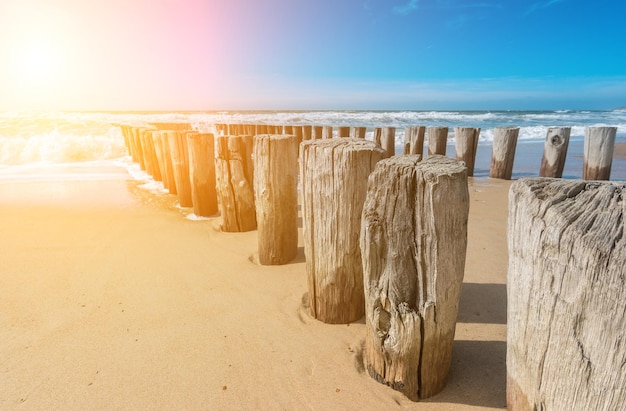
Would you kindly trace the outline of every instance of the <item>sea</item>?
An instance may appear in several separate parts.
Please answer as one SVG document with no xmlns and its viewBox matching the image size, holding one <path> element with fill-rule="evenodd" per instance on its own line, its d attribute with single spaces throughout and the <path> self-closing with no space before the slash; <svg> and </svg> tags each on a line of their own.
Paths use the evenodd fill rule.
<svg viewBox="0 0 626 411">
<path fill-rule="evenodd" d="M 616 143 L 626 143 L 626 109 L 599 111 L 406 111 L 251 111 L 91 112 L 68 111 L 54 112 L 0 112 L 0 179 L 23 178 L 44 178 L 37 170 L 47 170 L 47 177 L 55 166 L 66 171 L 56 178 L 88 179 L 109 178 L 102 174 L 103 165 L 126 168 L 132 178 L 150 178 L 138 173 L 129 156 L 119 124 L 141 127 L 154 123 L 189 123 L 193 128 L 202 132 L 215 132 L 215 124 L 317 125 L 367 127 L 366 139 L 372 139 L 376 127 L 396 127 L 396 152 L 401 154 L 404 141 L 404 128 L 408 126 L 448 126 L 450 130 L 447 155 L 454 157 L 454 127 L 477 127 L 481 129 L 476 161 L 475 178 L 488 178 L 493 134 L 496 127 L 520 127 L 513 172 L 513 179 L 538 175 L 547 131 L 549 127 L 571 127 L 570 143 L 563 178 L 577 179 L 582 177 L 583 147 L 586 126 L 617 126 Z M 615 155 L 610 180 L 626 181 L 626 160 Z"/>
</svg>

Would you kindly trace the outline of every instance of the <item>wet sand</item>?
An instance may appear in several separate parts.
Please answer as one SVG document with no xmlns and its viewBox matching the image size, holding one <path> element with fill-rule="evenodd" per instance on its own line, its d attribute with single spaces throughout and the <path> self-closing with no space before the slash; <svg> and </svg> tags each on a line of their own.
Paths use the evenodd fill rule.
<svg viewBox="0 0 626 411">
<path fill-rule="evenodd" d="M 121 171 L 106 170 L 110 178 L 83 181 L 61 178 L 0 180 L 0 409 L 272 409 L 449 410 L 502 409 L 505 405 L 506 304 L 506 227 L 508 182 L 480 179 L 470 181 L 469 244 L 449 381 L 442 393 L 416 404 L 399 393 L 373 380 L 363 369 L 361 349 L 365 334 L 363 319 L 350 325 L 327 325 L 311 318 L 302 303 L 307 287 L 302 248 L 296 261 L 283 266 L 260 267 L 249 260 L 256 249 L 258 233 L 221 233 L 218 218 L 191 222 L 175 204 L 174 196 L 159 197 L 137 187 L 138 183 L 126 178 Z"/>
</svg>

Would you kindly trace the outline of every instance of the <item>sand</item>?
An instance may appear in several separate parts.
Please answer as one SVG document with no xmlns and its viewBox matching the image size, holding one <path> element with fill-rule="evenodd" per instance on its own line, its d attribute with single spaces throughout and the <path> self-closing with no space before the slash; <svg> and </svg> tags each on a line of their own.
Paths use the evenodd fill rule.
<svg viewBox="0 0 626 411">
<path fill-rule="evenodd" d="M 506 300 L 506 226 L 508 182 L 485 179 L 472 180 L 468 254 L 449 381 L 442 393 L 416 404 L 399 393 L 373 380 L 364 370 L 360 354 L 365 332 L 363 320 L 347 325 L 327 325 L 311 318 L 302 304 L 307 288 L 302 248 L 296 261 L 284 266 L 261 267 L 250 260 L 257 243 L 256 231 L 245 233 L 223 233 L 216 230 L 218 219 L 191 221 L 175 205 L 174 195 L 161 199 L 140 188 L 121 171 L 107 170 L 109 177 L 87 182 L 63 178 L 0 180 L 0 409 L 101 409 L 156 410 L 243 409 L 386 410 L 391 409 L 446 410 L 499 409 L 505 406 Z"/>
</svg>

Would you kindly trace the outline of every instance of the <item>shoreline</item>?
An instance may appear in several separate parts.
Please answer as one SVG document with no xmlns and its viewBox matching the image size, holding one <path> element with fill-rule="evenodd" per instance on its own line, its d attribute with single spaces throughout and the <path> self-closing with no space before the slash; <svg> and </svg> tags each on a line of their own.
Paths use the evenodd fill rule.
<svg viewBox="0 0 626 411">
<path fill-rule="evenodd" d="M 500 409 L 505 406 L 506 303 L 506 207 L 509 182 L 470 178 L 470 211 L 466 273 L 462 291 L 448 386 L 438 395 L 419 403 L 412 403 L 401 394 L 373 380 L 363 369 L 361 349 L 365 336 L 363 319 L 348 325 L 329 325 L 310 318 L 302 302 L 307 289 L 303 257 L 283 266 L 259 266 L 249 261 L 256 248 L 256 232 L 226 233 L 215 231 L 216 218 L 189 222 L 171 202 L 162 201 L 127 176 L 123 179 L 87 181 L 4 181 L 0 184 L 1 240 L 0 299 L 5 307 L 0 314 L 0 356 L 7 359 L 0 375 L 4 393 L 0 408 L 110 409 L 295 408 L 327 409 L 332 408 L 443 410 Z"/>
</svg>

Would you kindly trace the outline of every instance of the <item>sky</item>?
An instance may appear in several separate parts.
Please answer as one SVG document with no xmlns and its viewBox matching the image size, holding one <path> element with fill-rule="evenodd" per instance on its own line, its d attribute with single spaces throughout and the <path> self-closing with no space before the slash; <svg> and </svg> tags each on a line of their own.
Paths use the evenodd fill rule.
<svg viewBox="0 0 626 411">
<path fill-rule="evenodd" d="M 175 0 L 0 0 L 0 110 L 351 110 L 515 110 L 608 109 L 626 106 L 626 2 L 609 0 Z"/>
</svg>

